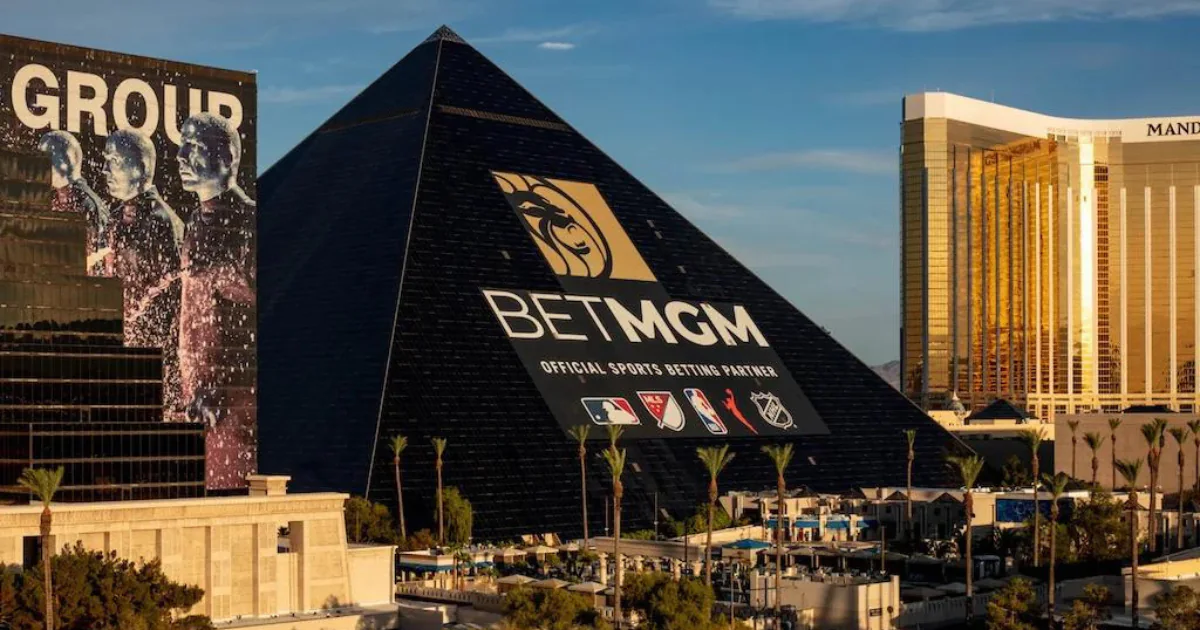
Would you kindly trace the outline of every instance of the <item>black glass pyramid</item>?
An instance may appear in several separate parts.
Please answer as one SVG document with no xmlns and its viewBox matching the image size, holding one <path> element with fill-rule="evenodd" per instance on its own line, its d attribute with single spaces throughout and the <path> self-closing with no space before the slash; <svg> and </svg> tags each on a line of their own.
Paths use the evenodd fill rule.
<svg viewBox="0 0 1200 630">
<path fill-rule="evenodd" d="M 665 300 L 744 305 L 795 382 L 819 432 L 796 437 L 744 437 L 734 425 L 724 439 L 680 436 L 629 440 L 624 525 L 628 530 L 651 526 L 655 504 L 675 517 L 687 516 L 704 499 L 708 480 L 694 449 L 727 441 L 737 457 L 721 477 L 722 489 L 773 489 L 774 467 L 759 448 L 770 441 L 791 440 L 797 454 L 786 476 L 791 486 L 831 491 L 905 483 L 905 428 L 918 428 L 916 482 L 924 486 L 950 482 L 942 454 L 958 444 L 935 423 L 767 285 L 451 30 L 443 27 L 424 41 L 260 177 L 260 469 L 291 475 L 295 489 L 352 491 L 395 505 L 390 436 L 400 433 L 410 440 L 403 459 L 404 497 L 410 529 L 434 523 L 435 470 L 431 437 L 446 437 L 444 485 L 458 487 L 474 506 L 476 537 L 491 538 L 534 532 L 580 533 L 579 474 L 576 448 L 480 293 L 483 288 L 558 293 L 574 278 L 559 277 L 498 184 L 498 173 L 530 174 L 549 181 L 586 182 L 600 193 L 644 263 L 642 270 Z M 596 445 L 588 459 L 589 513 L 593 533 L 604 529 L 609 482 Z"/>
</svg>

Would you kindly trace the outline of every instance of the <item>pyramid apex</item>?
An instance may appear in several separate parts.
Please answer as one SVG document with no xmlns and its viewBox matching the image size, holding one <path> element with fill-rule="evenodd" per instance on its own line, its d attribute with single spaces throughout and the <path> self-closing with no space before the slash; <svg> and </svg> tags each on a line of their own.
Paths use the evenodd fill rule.
<svg viewBox="0 0 1200 630">
<path fill-rule="evenodd" d="M 424 41 L 423 43 L 433 42 L 443 40 L 466 44 L 465 40 L 449 27 L 443 24 L 428 37 Z"/>
</svg>

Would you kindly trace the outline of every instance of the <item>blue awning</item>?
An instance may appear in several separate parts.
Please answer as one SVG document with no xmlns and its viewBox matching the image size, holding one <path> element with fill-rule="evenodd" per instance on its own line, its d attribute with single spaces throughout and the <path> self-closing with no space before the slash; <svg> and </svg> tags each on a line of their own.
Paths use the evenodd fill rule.
<svg viewBox="0 0 1200 630">
<path fill-rule="evenodd" d="M 827 529 L 836 529 L 847 530 L 849 529 L 849 525 L 848 521 L 831 520 L 826 523 Z"/>
<path fill-rule="evenodd" d="M 809 529 L 814 529 L 819 528 L 819 520 L 797 520 L 794 525 L 796 528 Z"/>
<path fill-rule="evenodd" d="M 744 550 L 753 550 L 771 547 L 771 544 L 766 542 L 750 539 L 742 539 L 723 546 L 726 548 Z"/>
</svg>

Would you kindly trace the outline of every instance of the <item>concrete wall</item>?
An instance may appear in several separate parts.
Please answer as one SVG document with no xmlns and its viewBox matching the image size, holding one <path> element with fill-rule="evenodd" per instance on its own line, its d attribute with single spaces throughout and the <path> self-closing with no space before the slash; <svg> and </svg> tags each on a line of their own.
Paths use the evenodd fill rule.
<svg viewBox="0 0 1200 630">
<path fill-rule="evenodd" d="M 1072 447 L 1069 428 L 1065 425 L 1068 420 L 1080 420 L 1080 425 L 1077 431 L 1077 476 L 1086 480 L 1091 480 L 1091 452 L 1082 438 L 1087 432 L 1097 432 L 1107 438 L 1098 455 L 1098 483 L 1105 488 L 1112 488 L 1113 477 L 1111 468 L 1112 448 L 1110 432 L 1107 422 L 1109 418 L 1120 418 L 1124 421 L 1117 431 L 1117 459 L 1146 458 L 1147 446 L 1139 428 L 1157 417 L 1168 421 L 1168 427 L 1186 427 L 1186 422 L 1197 418 L 1197 414 L 1177 413 L 1146 414 L 1075 414 L 1058 416 L 1055 421 L 1059 439 L 1054 442 L 1055 454 L 1055 471 L 1070 474 L 1072 463 Z M 1161 462 L 1159 485 L 1161 491 L 1168 494 L 1178 492 L 1177 448 L 1172 437 L 1167 434 Z M 1185 460 L 1184 487 L 1189 487 L 1196 477 L 1194 444 L 1189 438 L 1184 449 Z M 1145 489 L 1149 484 L 1149 469 L 1144 464 L 1138 486 Z M 1118 478 L 1118 486 L 1123 487 L 1124 481 Z"/>
<path fill-rule="evenodd" d="M 132 559 L 161 558 L 165 574 L 173 580 L 202 587 L 206 595 L 193 611 L 219 621 L 239 617 L 268 617 L 279 614 L 313 611 L 355 603 L 342 512 L 346 494 L 326 493 L 53 505 L 52 547 L 59 550 L 78 541 L 88 547 Z M 0 565 L 24 563 L 23 539 L 38 536 L 41 506 L 0 506 Z M 383 601 L 379 590 L 392 588 L 391 572 L 381 572 L 378 553 L 361 552 L 360 573 L 353 581 L 371 601 Z M 291 553 L 279 555 L 277 533 L 281 525 L 290 528 Z"/>
<path fill-rule="evenodd" d="M 893 576 L 889 582 L 843 583 L 836 581 L 814 581 L 802 578 L 784 577 L 780 586 L 782 604 L 794 606 L 800 610 L 812 609 L 815 627 L 835 629 L 883 630 L 892 628 L 901 611 L 899 592 L 899 576 Z M 773 577 L 764 575 L 757 587 L 767 594 L 768 606 L 774 602 Z"/>
</svg>

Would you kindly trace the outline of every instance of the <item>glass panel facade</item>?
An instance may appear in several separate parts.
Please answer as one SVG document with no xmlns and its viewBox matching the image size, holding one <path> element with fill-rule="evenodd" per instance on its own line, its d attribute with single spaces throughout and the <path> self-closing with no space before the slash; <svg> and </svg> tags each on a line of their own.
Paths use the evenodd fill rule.
<svg viewBox="0 0 1200 630">
<path fill-rule="evenodd" d="M 1197 404 L 1195 378 L 1197 330 L 1200 187 L 1200 140 L 1147 138 L 1147 125 L 1139 121 L 1064 121 L 950 95 L 918 95 L 902 126 L 902 357 L 905 393 L 927 409 L 943 407 L 955 392 L 967 407 L 977 409 L 998 398 L 1006 398 L 1049 420 L 1055 413 L 1124 408 L 1133 404 L 1164 404 L 1176 409 Z"/>
<path fill-rule="evenodd" d="M 122 288 L 118 279 L 88 277 L 85 272 L 87 229 L 83 216 L 48 212 L 49 165 L 43 158 L 0 152 L 0 213 L 0 501 L 22 500 L 28 495 L 15 484 L 22 470 L 30 466 L 63 467 L 66 474 L 57 500 L 76 501 L 192 497 L 205 495 L 205 432 L 203 424 L 163 422 L 163 365 L 161 349 L 125 347 L 123 331 Z"/>
</svg>

